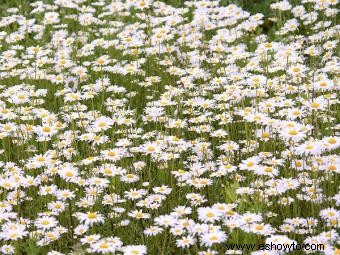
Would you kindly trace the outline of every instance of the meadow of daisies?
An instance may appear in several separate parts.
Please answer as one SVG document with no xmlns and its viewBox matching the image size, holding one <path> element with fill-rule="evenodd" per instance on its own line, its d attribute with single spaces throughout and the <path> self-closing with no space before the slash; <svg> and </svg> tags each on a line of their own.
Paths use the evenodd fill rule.
<svg viewBox="0 0 340 255">
<path fill-rule="evenodd" d="M 39 254 L 57 255 L 62 254 L 186 255 L 245 254 L 259 255 L 304 254 L 340 254 L 339 238 L 340 216 L 340 164 L 339 49 L 338 0 L 290 0 L 266 2 L 269 11 L 265 15 L 244 10 L 234 1 L 188 1 L 114 0 L 13 0 L 0 3 L 0 254 L 34 255 Z M 323 250 L 243 250 L 230 248 L 230 244 L 253 244 L 324 244 Z"/>
</svg>

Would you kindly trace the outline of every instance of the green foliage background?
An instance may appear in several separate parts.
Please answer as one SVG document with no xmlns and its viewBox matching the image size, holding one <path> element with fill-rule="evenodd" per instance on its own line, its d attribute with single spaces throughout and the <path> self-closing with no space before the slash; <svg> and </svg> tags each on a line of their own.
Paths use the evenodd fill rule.
<svg viewBox="0 0 340 255">
<path fill-rule="evenodd" d="M 265 15 L 270 13 L 270 4 L 276 1 L 274 0 L 220 0 L 221 5 L 235 4 L 239 6 L 253 14 L 258 13 L 262 13 Z M 30 4 L 28 3 L 35 2 L 32 0 L 0 0 L 0 15 L 3 15 L 6 9 L 11 7 L 20 6 L 20 5 L 24 7 L 24 10 Z M 185 0 L 160 0 L 168 4 L 170 4 L 176 7 L 184 6 L 184 4 Z M 44 0 L 44 2 L 50 2 L 52 3 L 54 1 L 48 0 Z M 95 0 L 88 0 L 89 3 Z"/>
</svg>

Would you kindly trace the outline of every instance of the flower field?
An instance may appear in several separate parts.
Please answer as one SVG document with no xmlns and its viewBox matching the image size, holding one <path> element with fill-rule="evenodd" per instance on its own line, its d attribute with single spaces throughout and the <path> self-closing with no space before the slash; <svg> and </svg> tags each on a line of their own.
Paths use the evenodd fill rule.
<svg viewBox="0 0 340 255">
<path fill-rule="evenodd" d="M 49 254 L 195 255 L 242 254 L 261 255 L 340 254 L 340 164 L 339 47 L 338 0 L 305 0 L 259 1 L 233 1 L 71 0 L 1 0 L 0 5 L 0 254 L 32 255 Z M 233 244 L 280 244 L 322 245 L 322 249 L 247 250 L 231 248 Z M 264 13 L 256 10 L 257 5 L 267 9 Z"/>
</svg>

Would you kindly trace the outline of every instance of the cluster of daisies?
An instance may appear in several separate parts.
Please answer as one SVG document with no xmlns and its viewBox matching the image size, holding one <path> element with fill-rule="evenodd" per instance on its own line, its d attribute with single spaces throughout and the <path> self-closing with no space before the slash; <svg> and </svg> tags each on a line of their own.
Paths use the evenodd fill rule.
<svg viewBox="0 0 340 255">
<path fill-rule="evenodd" d="M 270 15 L 251 13 L 225 1 L 183 1 L 176 7 L 161 1 L 145 0 L 45 0 L 25 2 L 3 10 L 0 17 L 0 254 L 120 254 L 124 255 L 167 254 L 195 254 L 200 255 L 233 254 L 267 255 L 300 254 L 290 250 L 230 250 L 228 244 L 260 243 L 277 244 L 322 244 L 323 250 L 299 251 L 303 254 L 339 255 L 340 201 L 340 152 L 339 49 L 338 0 L 273 1 L 270 5 Z"/>
</svg>

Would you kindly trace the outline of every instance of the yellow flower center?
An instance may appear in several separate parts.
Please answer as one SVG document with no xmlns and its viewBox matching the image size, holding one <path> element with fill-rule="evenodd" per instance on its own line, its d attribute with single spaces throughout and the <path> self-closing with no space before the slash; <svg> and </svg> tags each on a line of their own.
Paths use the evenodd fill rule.
<svg viewBox="0 0 340 255">
<path fill-rule="evenodd" d="M 294 136 L 298 134 L 299 133 L 295 130 L 291 130 L 287 133 L 290 135 Z"/>
<path fill-rule="evenodd" d="M 210 239 L 210 241 L 217 241 L 218 239 L 218 237 L 216 236 L 212 236 L 208 239 Z"/>
<path fill-rule="evenodd" d="M 111 157 L 117 156 L 116 155 L 116 153 L 112 151 L 109 151 L 107 155 Z"/>
<path fill-rule="evenodd" d="M 93 212 L 94 213 L 91 212 L 87 213 L 88 220 L 89 219 L 96 219 L 97 217 L 97 213 Z"/>
<path fill-rule="evenodd" d="M 41 221 L 41 224 L 45 226 L 49 224 L 50 222 L 46 220 L 42 220 L 44 221 Z"/>
<path fill-rule="evenodd" d="M 328 141 L 328 143 L 332 144 L 336 144 L 336 142 L 337 142 L 335 138 L 329 138 Z"/>
<path fill-rule="evenodd" d="M 73 172 L 69 171 L 65 173 L 65 176 L 68 177 L 73 177 L 74 176 Z"/>
<path fill-rule="evenodd" d="M 44 132 L 50 132 L 51 130 L 51 128 L 49 127 L 43 127 L 42 130 Z"/>
<path fill-rule="evenodd" d="M 254 162 L 249 162 L 245 165 L 247 165 L 247 167 L 250 167 L 254 166 Z"/>
<path fill-rule="evenodd" d="M 210 212 L 209 212 L 205 214 L 207 215 L 206 216 L 209 218 L 210 218 L 214 217 L 214 213 Z"/>
<path fill-rule="evenodd" d="M 316 102 L 312 102 L 311 104 L 311 108 L 314 108 L 315 109 L 320 107 L 320 104 Z"/>
<path fill-rule="evenodd" d="M 102 249 L 106 249 L 109 248 L 109 245 L 106 243 L 102 243 L 98 246 Z"/>
<path fill-rule="evenodd" d="M 269 138 L 270 137 L 270 133 L 266 132 L 263 132 L 262 134 L 262 138 Z"/>
</svg>

